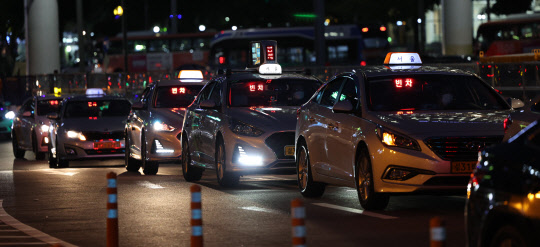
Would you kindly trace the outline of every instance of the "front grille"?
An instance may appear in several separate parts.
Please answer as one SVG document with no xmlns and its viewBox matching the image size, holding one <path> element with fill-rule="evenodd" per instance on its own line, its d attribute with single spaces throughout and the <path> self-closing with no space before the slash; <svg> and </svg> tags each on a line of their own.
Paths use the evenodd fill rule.
<svg viewBox="0 0 540 247">
<path fill-rule="evenodd" d="M 272 134 L 272 135 L 265 139 L 265 144 L 273 150 L 278 159 L 290 159 L 294 157 L 292 156 L 285 156 L 285 146 L 294 145 L 295 143 L 294 139 L 295 135 L 295 132 L 279 132 L 279 133 Z"/>
<path fill-rule="evenodd" d="M 123 148 L 121 149 L 102 149 L 98 150 L 90 149 L 91 150 L 87 149 L 84 151 L 89 155 L 100 155 L 117 154 L 121 154 L 125 153 L 125 149 Z"/>
<path fill-rule="evenodd" d="M 83 132 L 83 134 L 86 138 L 89 141 L 93 141 L 105 139 L 120 139 L 120 140 L 124 139 L 124 132 L 122 131 L 106 132 L 86 131 L 87 132 Z"/>
<path fill-rule="evenodd" d="M 477 160 L 478 156 L 478 152 L 484 148 L 491 145 L 501 143 L 503 136 L 491 136 L 489 137 L 434 137 L 424 140 L 425 144 L 443 160 L 459 161 L 457 160 L 466 161 L 472 161 Z"/>
<path fill-rule="evenodd" d="M 468 184 L 470 176 L 451 176 L 447 177 L 434 177 L 426 181 L 423 185 L 428 186 L 465 186 Z"/>
</svg>

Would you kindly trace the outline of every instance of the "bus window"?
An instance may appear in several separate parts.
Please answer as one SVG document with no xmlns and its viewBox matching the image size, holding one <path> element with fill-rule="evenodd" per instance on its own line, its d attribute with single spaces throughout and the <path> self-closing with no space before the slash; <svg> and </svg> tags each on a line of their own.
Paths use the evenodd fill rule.
<svg viewBox="0 0 540 247">
<path fill-rule="evenodd" d="M 171 47 L 172 51 L 188 51 L 193 48 L 192 47 L 191 43 L 191 39 L 175 39 L 171 40 Z"/>
<path fill-rule="evenodd" d="M 157 39 L 153 40 L 149 40 L 148 44 L 148 48 L 147 51 L 150 52 L 169 52 L 169 44 L 168 40 L 163 40 L 165 39 L 160 40 Z"/>
</svg>

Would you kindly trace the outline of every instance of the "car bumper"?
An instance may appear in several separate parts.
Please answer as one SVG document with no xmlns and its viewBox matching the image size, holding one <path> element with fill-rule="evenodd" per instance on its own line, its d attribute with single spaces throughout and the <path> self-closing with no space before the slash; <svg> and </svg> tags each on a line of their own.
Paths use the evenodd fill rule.
<svg viewBox="0 0 540 247">
<path fill-rule="evenodd" d="M 148 139 L 148 143 L 147 150 L 149 150 L 147 157 L 150 161 L 155 161 L 160 163 L 173 162 L 179 162 L 180 160 L 182 151 L 180 138 L 181 136 L 181 129 L 176 129 L 178 130 L 172 132 L 168 132 L 148 131 L 146 134 L 146 138 Z"/>
<path fill-rule="evenodd" d="M 65 160 L 73 160 L 96 159 L 120 158 L 124 158 L 125 154 L 125 144 L 124 140 L 116 140 L 117 146 L 112 148 L 106 147 L 100 147 L 98 142 L 88 141 L 71 141 L 71 140 L 62 142 L 60 139 L 57 146 L 55 151 L 58 158 Z"/>
</svg>

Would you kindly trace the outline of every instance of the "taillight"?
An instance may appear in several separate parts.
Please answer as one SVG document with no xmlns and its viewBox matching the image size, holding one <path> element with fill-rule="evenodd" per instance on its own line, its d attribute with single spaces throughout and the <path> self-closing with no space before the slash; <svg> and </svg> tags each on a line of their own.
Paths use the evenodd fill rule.
<svg viewBox="0 0 540 247">
<path fill-rule="evenodd" d="M 505 134 L 507 130 L 512 123 L 512 121 L 509 115 L 504 121 L 503 123 L 503 127 L 505 132 Z"/>
</svg>

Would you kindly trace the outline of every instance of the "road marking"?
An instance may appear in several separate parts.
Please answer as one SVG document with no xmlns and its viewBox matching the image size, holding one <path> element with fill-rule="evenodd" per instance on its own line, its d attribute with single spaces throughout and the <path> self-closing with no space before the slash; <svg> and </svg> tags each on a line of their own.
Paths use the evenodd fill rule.
<svg viewBox="0 0 540 247">
<path fill-rule="evenodd" d="M 0 199 L 0 221 L 28 235 L 33 238 L 37 239 L 46 243 L 50 245 L 59 244 L 64 247 L 76 247 L 76 246 L 61 240 L 53 237 L 38 230 L 22 223 L 11 216 L 4 210 L 2 205 L 4 200 Z M 15 243 L 21 245 L 39 245 L 37 244 L 43 245 L 43 243 L 28 242 L 30 243 Z"/>
<path fill-rule="evenodd" d="M 250 206 L 248 207 L 240 207 L 240 208 L 245 210 L 261 212 L 274 213 L 279 213 L 278 211 L 270 209 L 263 208 L 255 206 Z"/>
<path fill-rule="evenodd" d="M 146 187 L 152 189 L 161 189 L 165 188 L 157 184 L 152 183 L 147 181 L 142 181 L 144 182 L 138 182 L 138 184 L 144 187 Z"/>
<path fill-rule="evenodd" d="M 311 203 L 314 205 L 325 207 L 329 208 L 336 209 L 348 212 L 360 214 L 373 217 L 384 219 L 396 219 L 399 217 L 389 216 L 385 215 L 376 213 L 370 212 L 363 210 L 335 205 L 324 203 Z"/>
<path fill-rule="evenodd" d="M 71 170 L 71 171 L 66 169 L 62 169 L 58 170 L 54 169 L 40 169 L 43 171 L 48 174 L 62 175 L 69 176 L 73 176 L 77 174 L 79 173 Z"/>
<path fill-rule="evenodd" d="M 268 181 L 288 181 L 295 180 L 297 179 L 287 178 L 272 176 L 268 176 L 256 177 L 252 177 L 246 176 L 248 177 L 244 177 L 241 179 L 247 181 L 251 180 Z"/>
</svg>

